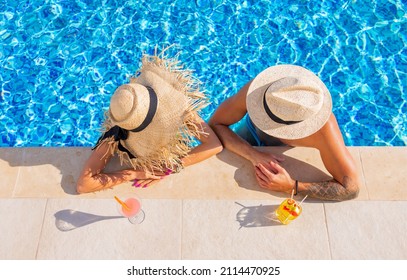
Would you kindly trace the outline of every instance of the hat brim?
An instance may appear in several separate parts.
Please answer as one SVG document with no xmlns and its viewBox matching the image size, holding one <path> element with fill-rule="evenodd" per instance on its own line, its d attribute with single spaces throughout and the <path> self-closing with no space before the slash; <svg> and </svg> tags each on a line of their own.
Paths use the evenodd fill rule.
<svg viewBox="0 0 407 280">
<path fill-rule="evenodd" d="M 246 100 L 247 110 L 250 118 L 256 127 L 265 133 L 276 138 L 289 140 L 296 139 L 301 139 L 313 134 L 319 130 L 328 120 L 332 111 L 332 99 L 329 91 L 323 82 L 312 72 L 302 67 L 294 65 L 280 65 L 267 68 L 258 75 L 253 80 L 250 85 L 247 93 Z M 298 123 L 288 125 L 275 122 L 270 118 L 265 110 L 263 103 L 263 97 L 268 85 L 282 78 L 289 77 L 300 77 L 303 79 L 310 79 L 319 85 L 323 92 L 323 103 L 319 112 L 307 119 Z"/>
<path fill-rule="evenodd" d="M 191 76 L 191 71 L 182 67 L 176 58 L 167 58 L 163 52 L 158 56 L 143 56 L 141 68 L 137 77 L 132 78 L 130 84 L 138 84 L 144 87 L 149 87 L 153 89 L 158 99 L 157 111 L 149 124 L 142 130 L 137 132 L 129 131 L 126 139 L 119 142 L 128 151 L 120 151 L 118 143 L 111 138 L 105 140 L 111 146 L 110 151 L 119 155 L 121 162 L 128 162 L 136 169 L 148 170 L 152 171 L 167 168 L 174 170 L 180 170 L 183 164 L 182 159 L 190 152 L 192 140 L 204 133 L 202 128 L 196 124 L 198 117 L 198 111 L 206 105 L 203 92 L 199 90 L 198 81 Z M 113 125 L 118 125 L 107 115 L 104 125 L 107 132 Z M 133 156 L 131 159 L 129 153 Z"/>
</svg>

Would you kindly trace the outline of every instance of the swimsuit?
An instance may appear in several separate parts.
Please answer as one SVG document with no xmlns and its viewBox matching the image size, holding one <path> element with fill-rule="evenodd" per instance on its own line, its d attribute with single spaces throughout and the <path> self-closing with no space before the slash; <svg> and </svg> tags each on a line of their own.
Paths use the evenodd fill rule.
<svg viewBox="0 0 407 280">
<path fill-rule="evenodd" d="M 252 145 L 255 146 L 280 146 L 285 145 L 285 144 L 281 142 L 281 140 L 275 137 L 269 135 L 263 132 L 257 128 L 256 127 L 251 120 L 248 114 L 244 117 L 244 122 L 246 129 L 249 133 L 239 133 L 239 132 L 246 131 L 241 127 L 237 129 L 238 131 L 238 134 Z"/>
</svg>

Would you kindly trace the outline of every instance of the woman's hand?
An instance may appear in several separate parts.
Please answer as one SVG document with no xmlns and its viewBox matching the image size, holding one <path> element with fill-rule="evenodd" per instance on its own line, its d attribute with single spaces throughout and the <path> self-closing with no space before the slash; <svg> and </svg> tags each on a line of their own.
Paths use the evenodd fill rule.
<svg viewBox="0 0 407 280">
<path fill-rule="evenodd" d="M 156 184 L 162 180 L 163 179 L 144 179 L 138 180 L 136 179 L 132 185 L 133 186 L 136 188 L 145 188 L 150 187 Z"/>
<path fill-rule="evenodd" d="M 137 179 L 159 179 L 165 174 L 161 172 L 159 173 L 147 171 L 130 169 L 126 169 L 128 170 L 123 170 L 123 173 L 126 179 L 126 180 L 131 181 Z"/>
<path fill-rule="evenodd" d="M 165 172 L 159 171 L 149 172 L 151 171 L 133 170 L 126 170 L 128 171 L 129 181 L 135 180 L 134 181 L 133 186 L 137 188 L 142 187 L 140 188 L 145 188 L 153 185 L 159 182 L 164 178 L 170 174 L 172 173 L 168 170 Z"/>
</svg>

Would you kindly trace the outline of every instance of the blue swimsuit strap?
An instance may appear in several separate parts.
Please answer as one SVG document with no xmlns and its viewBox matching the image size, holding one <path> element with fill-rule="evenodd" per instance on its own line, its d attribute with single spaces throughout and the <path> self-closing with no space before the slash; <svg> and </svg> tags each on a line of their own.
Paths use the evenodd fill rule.
<svg viewBox="0 0 407 280">
<path fill-rule="evenodd" d="M 258 147 L 259 146 L 264 146 L 264 145 L 259 138 L 257 134 L 254 126 L 251 120 L 250 119 L 248 114 L 246 114 L 245 118 L 247 127 L 249 131 L 255 140 Z"/>
</svg>

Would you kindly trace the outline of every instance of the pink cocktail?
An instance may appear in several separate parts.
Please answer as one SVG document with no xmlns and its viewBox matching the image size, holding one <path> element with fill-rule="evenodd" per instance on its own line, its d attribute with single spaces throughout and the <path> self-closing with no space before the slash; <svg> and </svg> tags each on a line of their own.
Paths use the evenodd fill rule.
<svg viewBox="0 0 407 280">
<path fill-rule="evenodd" d="M 121 215 L 127 218 L 133 224 L 139 224 L 144 221 L 145 215 L 143 210 L 142 209 L 141 200 L 136 197 L 137 196 L 132 195 L 124 200 L 122 200 L 115 196 L 116 201 L 120 203 L 118 205 L 117 203 L 117 208 Z"/>
<path fill-rule="evenodd" d="M 135 216 L 140 211 L 141 207 L 140 201 L 137 199 L 133 197 L 126 199 L 124 202 L 126 206 L 121 206 L 121 211 L 123 215 L 124 216 L 128 218 Z"/>
</svg>

